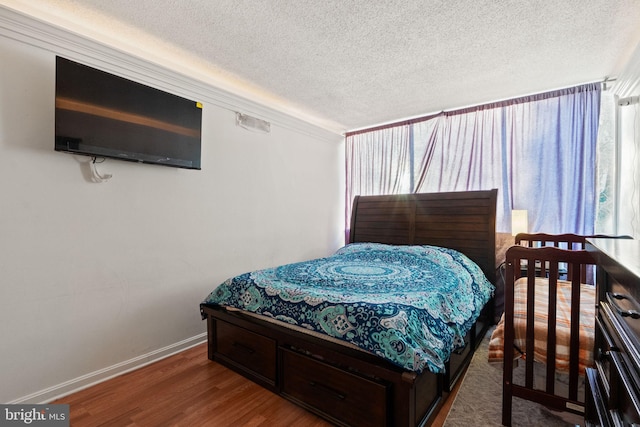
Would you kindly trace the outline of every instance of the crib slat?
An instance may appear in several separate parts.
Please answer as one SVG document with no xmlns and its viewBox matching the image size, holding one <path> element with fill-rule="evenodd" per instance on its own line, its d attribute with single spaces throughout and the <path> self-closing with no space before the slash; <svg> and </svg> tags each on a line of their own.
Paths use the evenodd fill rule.
<svg viewBox="0 0 640 427">
<path fill-rule="evenodd" d="M 513 358 L 511 354 L 513 350 L 514 338 L 513 320 L 514 318 L 514 293 L 513 280 L 515 276 L 515 271 L 514 264 L 517 266 L 518 276 L 521 272 L 521 259 L 517 258 L 506 261 L 506 281 L 511 283 L 511 286 L 505 286 L 505 310 L 504 315 L 505 321 L 503 359 L 504 366 L 503 375 L 502 424 L 506 426 L 510 426 L 511 422 L 513 387 Z"/>
<path fill-rule="evenodd" d="M 549 295 L 548 308 L 547 347 L 546 382 L 546 392 L 550 394 L 555 394 L 555 376 L 556 342 L 557 304 L 558 280 L 558 261 L 549 261 Z"/>
<path fill-rule="evenodd" d="M 578 399 L 579 362 L 580 343 L 579 341 L 580 325 L 581 281 L 581 271 L 580 264 L 575 264 L 573 270 L 573 274 L 571 278 L 571 316 L 570 339 L 569 372 L 569 399 L 574 400 Z"/>
<path fill-rule="evenodd" d="M 536 262 L 535 258 L 527 258 L 527 303 L 526 316 L 527 322 L 525 355 L 533 355 L 535 346 L 535 281 L 536 273 L 535 268 Z M 528 388 L 533 388 L 534 368 L 534 357 L 526 357 L 525 368 L 525 386 Z"/>
</svg>

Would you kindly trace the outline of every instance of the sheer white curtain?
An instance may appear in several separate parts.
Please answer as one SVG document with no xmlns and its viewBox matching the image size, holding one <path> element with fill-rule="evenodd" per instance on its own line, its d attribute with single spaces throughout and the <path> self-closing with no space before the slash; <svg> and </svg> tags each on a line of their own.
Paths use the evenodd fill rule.
<svg viewBox="0 0 640 427">
<path fill-rule="evenodd" d="M 503 187 L 503 178 L 505 174 L 502 161 L 504 154 L 502 131 L 503 125 L 502 108 L 487 107 L 465 110 L 452 113 L 444 113 L 435 119 L 428 122 L 414 124 L 414 133 L 415 147 L 424 148 L 423 152 L 416 151 L 416 157 L 420 159 L 414 191 L 419 193 L 432 192 L 482 190 Z M 503 212 L 504 196 L 499 193 L 497 211 Z M 498 224 L 503 221 L 503 215 L 499 217 Z M 504 219 L 510 221 L 510 215 Z"/>
<path fill-rule="evenodd" d="M 610 90 L 602 91 L 600 121 L 598 129 L 596 179 L 596 203 L 595 234 L 618 235 L 617 203 L 618 191 L 618 152 L 616 136 L 617 119 L 616 108 L 617 96 Z"/>
<path fill-rule="evenodd" d="M 510 192 L 511 209 L 525 209 L 529 211 L 529 229 L 533 232 L 593 234 L 594 229 L 596 196 L 595 189 L 596 147 L 600 105 L 600 84 L 593 84 L 557 91 L 551 96 L 536 97 L 531 102 L 517 103 L 506 108 L 507 138 L 506 145 L 510 151 L 507 156 L 510 185 L 503 190 Z"/>
<path fill-rule="evenodd" d="M 510 232 L 511 209 L 525 209 L 529 211 L 529 231 L 535 232 L 592 234 L 594 225 L 596 145 L 601 90 L 599 84 L 590 84 L 442 114 L 426 120 L 402 125 L 397 133 L 390 133 L 391 127 L 347 136 L 347 204 L 349 208 L 355 194 L 396 194 L 404 192 L 430 192 L 478 190 L 498 188 L 497 231 Z M 388 157 L 394 144 L 401 144 L 395 150 L 404 154 Z M 371 155 L 372 146 L 376 147 L 378 157 Z M 375 183 L 383 183 L 379 191 L 373 187 Z M 380 174 L 395 173 L 382 180 Z M 389 161 L 394 166 L 395 172 L 389 167 Z M 406 162 L 404 167 L 397 162 Z"/>
<path fill-rule="evenodd" d="M 412 192 L 411 181 L 411 140 L 410 135 L 411 129 L 409 125 L 401 125 L 375 131 L 352 134 L 346 137 L 346 216 L 347 220 L 346 227 L 348 231 L 353 199 L 357 195 L 369 195 L 400 194 Z"/>
</svg>

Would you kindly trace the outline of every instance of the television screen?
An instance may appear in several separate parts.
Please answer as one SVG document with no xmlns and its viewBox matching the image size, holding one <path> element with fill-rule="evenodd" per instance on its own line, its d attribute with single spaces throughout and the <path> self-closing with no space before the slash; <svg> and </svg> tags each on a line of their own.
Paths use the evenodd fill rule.
<svg viewBox="0 0 640 427">
<path fill-rule="evenodd" d="M 200 103 L 177 96 L 61 57 L 56 57 L 55 128 L 55 150 L 59 151 L 96 157 L 103 157 L 191 169 L 201 169 L 201 139 L 202 107 Z"/>
</svg>

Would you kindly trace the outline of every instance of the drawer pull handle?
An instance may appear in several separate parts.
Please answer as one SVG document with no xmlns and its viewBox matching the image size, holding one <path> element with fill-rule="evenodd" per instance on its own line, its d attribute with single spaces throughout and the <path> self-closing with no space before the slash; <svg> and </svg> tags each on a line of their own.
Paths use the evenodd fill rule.
<svg viewBox="0 0 640 427">
<path fill-rule="evenodd" d="M 250 347 L 238 342 L 234 341 L 232 345 L 237 348 L 249 354 L 254 354 L 255 352 L 255 350 Z"/>
<path fill-rule="evenodd" d="M 609 299 L 610 304 L 614 306 L 617 312 L 623 317 L 630 317 L 634 319 L 640 319 L 640 312 L 636 310 L 625 310 L 620 307 L 615 300 L 628 300 L 634 302 L 627 296 L 622 294 L 614 293 L 607 293 L 608 301 Z"/>
<path fill-rule="evenodd" d="M 314 381 L 310 381 L 309 384 L 311 387 L 316 388 L 332 395 L 339 400 L 343 400 L 347 397 L 346 396 L 338 392 L 332 388 Z"/>
</svg>

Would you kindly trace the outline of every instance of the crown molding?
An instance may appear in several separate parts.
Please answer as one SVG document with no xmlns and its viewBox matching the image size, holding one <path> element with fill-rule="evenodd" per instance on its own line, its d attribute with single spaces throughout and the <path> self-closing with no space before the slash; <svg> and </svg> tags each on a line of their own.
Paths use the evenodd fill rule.
<svg viewBox="0 0 640 427">
<path fill-rule="evenodd" d="M 141 58 L 122 50 L 53 24 L 0 5 L 0 35 L 106 71 L 177 95 L 197 100 L 205 104 L 209 103 L 231 111 L 244 113 L 264 119 L 272 123 L 307 135 L 325 140 L 339 140 L 342 136 L 342 130 L 320 126 L 263 104 L 238 95 L 148 60 Z"/>
<path fill-rule="evenodd" d="M 640 43 L 633 52 L 626 64 L 622 72 L 617 77 L 614 85 L 613 86 L 613 92 L 621 98 L 631 97 L 635 95 L 640 95 L 640 73 L 637 72 L 640 70 Z"/>
</svg>

